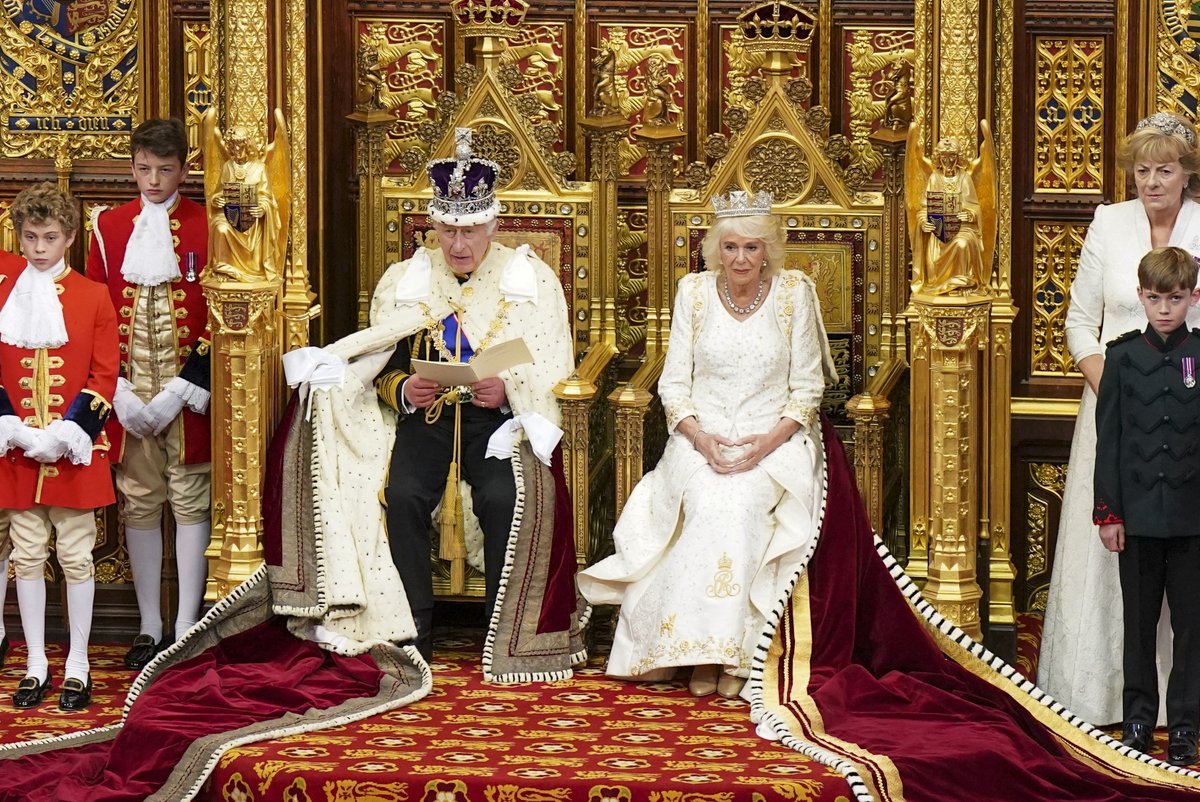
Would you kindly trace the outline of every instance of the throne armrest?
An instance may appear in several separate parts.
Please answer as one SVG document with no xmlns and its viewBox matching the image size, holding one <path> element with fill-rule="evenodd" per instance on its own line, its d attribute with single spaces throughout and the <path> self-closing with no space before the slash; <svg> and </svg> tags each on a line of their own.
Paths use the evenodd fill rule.
<svg viewBox="0 0 1200 802">
<path fill-rule="evenodd" d="M 626 384 L 614 390 L 608 397 L 615 414 L 615 443 L 614 466 L 616 486 L 616 513 L 618 517 L 633 488 L 643 476 L 648 455 L 654 455 L 655 461 L 665 445 L 665 428 L 651 426 L 648 431 L 659 436 L 647 437 L 646 415 L 659 400 L 655 391 L 665 363 L 666 351 L 651 352 Z"/>
<path fill-rule="evenodd" d="M 554 388 L 562 414 L 564 469 L 565 478 L 571 491 L 577 565 L 585 567 L 594 552 L 590 528 L 590 418 L 602 375 L 617 352 L 615 345 L 601 340 L 588 348 L 575 371 Z"/>
</svg>

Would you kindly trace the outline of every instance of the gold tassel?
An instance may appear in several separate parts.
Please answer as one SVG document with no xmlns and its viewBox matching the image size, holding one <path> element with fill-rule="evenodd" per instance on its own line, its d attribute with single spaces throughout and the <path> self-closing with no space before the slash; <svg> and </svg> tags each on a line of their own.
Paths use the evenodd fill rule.
<svg viewBox="0 0 1200 802">
<path fill-rule="evenodd" d="M 461 409 L 456 403 L 453 455 L 448 474 L 439 515 L 440 538 L 439 549 L 439 558 L 447 561 L 464 560 L 466 556 L 464 519 L 460 494 L 460 473 L 459 469 Z"/>
</svg>

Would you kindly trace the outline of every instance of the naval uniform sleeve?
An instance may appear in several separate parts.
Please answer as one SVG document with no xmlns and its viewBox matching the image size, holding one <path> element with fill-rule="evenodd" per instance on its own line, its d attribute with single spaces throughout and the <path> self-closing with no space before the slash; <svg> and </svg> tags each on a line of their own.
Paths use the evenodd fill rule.
<svg viewBox="0 0 1200 802">
<path fill-rule="evenodd" d="M 422 340 L 421 331 L 401 340 L 396 346 L 391 357 L 374 381 L 374 385 L 378 396 L 387 405 L 400 414 L 409 414 L 414 410 L 403 397 L 404 382 L 410 377 L 411 361 Z"/>
</svg>

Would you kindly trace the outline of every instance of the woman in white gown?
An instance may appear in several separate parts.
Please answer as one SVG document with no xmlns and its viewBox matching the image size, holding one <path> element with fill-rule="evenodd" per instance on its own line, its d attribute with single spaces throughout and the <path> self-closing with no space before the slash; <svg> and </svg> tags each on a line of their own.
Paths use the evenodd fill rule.
<svg viewBox="0 0 1200 802">
<path fill-rule="evenodd" d="M 717 218 L 701 246 L 708 271 L 686 276 L 679 283 L 665 365 L 659 386 L 670 436 L 660 463 L 633 491 L 614 530 L 616 554 L 578 575 L 581 592 L 590 602 L 622 605 L 607 669 L 610 675 L 647 680 L 664 679 L 681 666 L 694 666 L 689 688 L 693 694 L 735 696 L 742 690 L 767 612 L 783 593 L 815 531 L 821 488 L 822 459 L 818 415 L 826 377 L 833 371 L 814 286 L 800 271 L 782 271 L 784 238 L 778 220 L 769 213 L 770 195 L 737 192 L 714 200 Z"/>
<path fill-rule="evenodd" d="M 1195 128 L 1181 117 L 1160 112 L 1142 120 L 1123 144 L 1119 154 L 1121 167 L 1133 175 L 1138 197 L 1134 200 L 1097 208 L 1083 246 L 1076 276 L 1071 286 L 1066 325 L 1067 345 L 1086 382 L 1079 409 L 1070 456 L 1038 666 L 1038 684 L 1078 715 L 1098 725 L 1122 721 L 1122 642 L 1123 620 L 1116 554 L 1106 551 L 1092 522 L 1095 451 L 1095 394 L 1103 368 L 1105 344 L 1125 332 L 1146 327 L 1147 321 L 1137 296 L 1137 268 L 1140 258 L 1154 247 L 1177 245 L 1200 257 L 1200 206 L 1193 199 L 1200 191 L 1200 159 Z M 1165 687 L 1170 664 L 1169 628 L 1165 615 L 1160 623 L 1160 687 Z M 1189 326 L 1200 326 L 1200 316 L 1194 308 L 1188 315 Z"/>
</svg>

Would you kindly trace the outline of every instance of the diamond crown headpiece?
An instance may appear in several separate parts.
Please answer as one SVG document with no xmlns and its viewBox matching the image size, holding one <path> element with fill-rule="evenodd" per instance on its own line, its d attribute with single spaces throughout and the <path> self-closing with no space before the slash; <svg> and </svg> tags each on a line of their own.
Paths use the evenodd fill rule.
<svg viewBox="0 0 1200 802">
<path fill-rule="evenodd" d="M 717 218 L 725 218 L 770 215 L 773 198 L 772 192 L 766 191 L 758 191 L 752 195 L 748 192 L 743 190 L 731 190 L 727 196 L 716 195 L 712 198 L 711 204 Z"/>
<path fill-rule="evenodd" d="M 452 225 L 466 226 L 486 222 L 495 217 L 499 207 L 495 194 L 495 187 L 500 170 L 496 162 L 476 156 L 472 151 L 472 129 L 455 128 L 455 156 L 431 161 L 427 168 L 433 194 L 427 208 L 434 219 Z"/>
<path fill-rule="evenodd" d="M 1136 130 L 1141 130 L 1148 127 L 1152 127 L 1165 134 L 1181 136 L 1189 146 L 1196 147 L 1196 134 L 1183 122 L 1171 114 L 1161 111 L 1153 114 L 1137 123 Z"/>
</svg>

